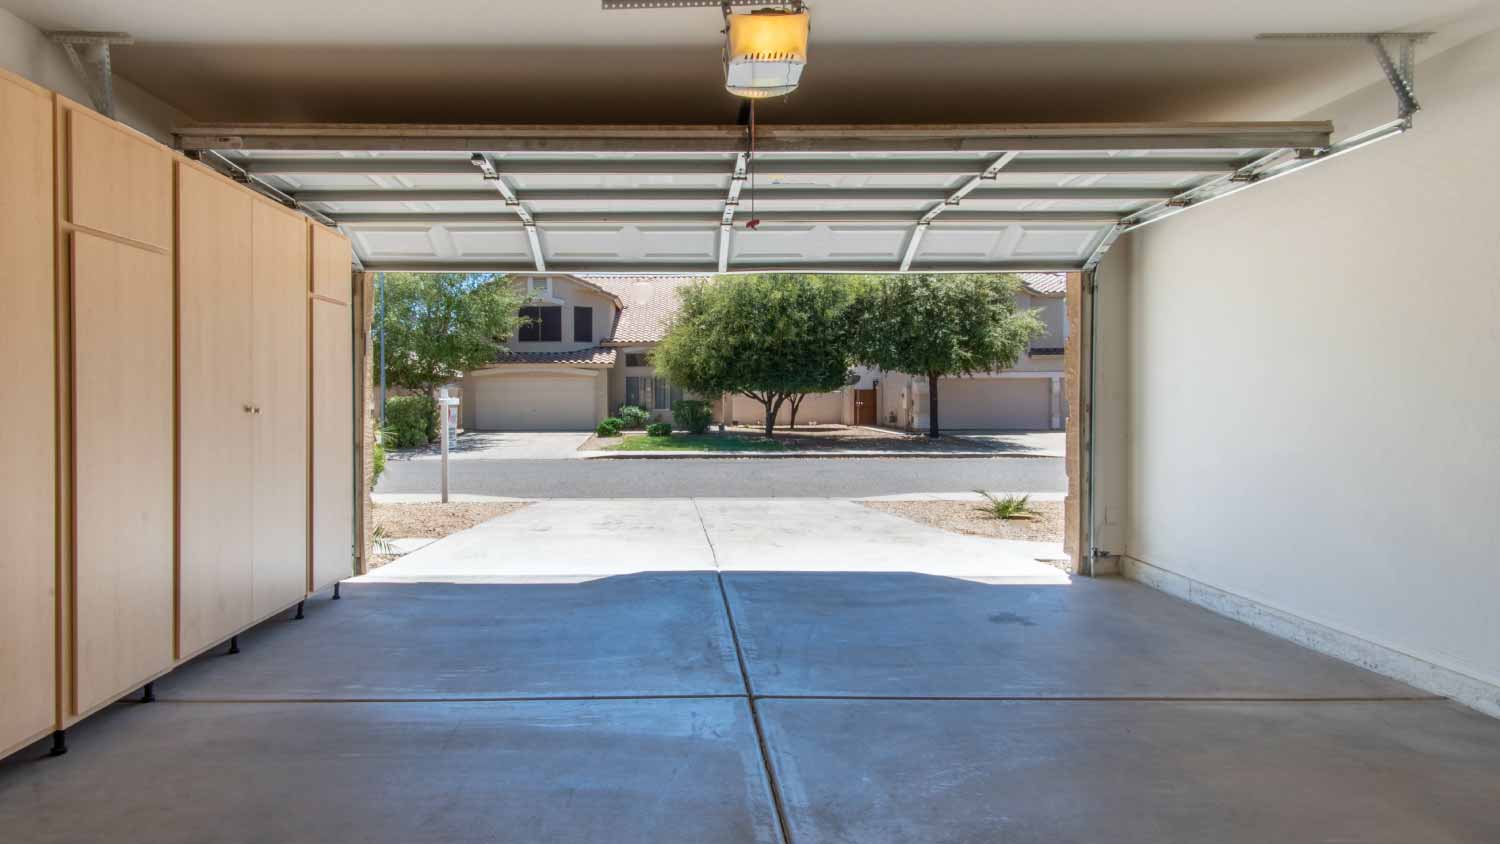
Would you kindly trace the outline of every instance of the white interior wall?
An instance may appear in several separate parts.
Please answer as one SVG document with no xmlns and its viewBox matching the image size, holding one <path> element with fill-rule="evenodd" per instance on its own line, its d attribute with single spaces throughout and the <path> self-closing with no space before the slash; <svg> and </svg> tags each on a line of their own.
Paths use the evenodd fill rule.
<svg viewBox="0 0 1500 844">
<path fill-rule="evenodd" d="M 6 10 L 0 7 L 0 66 L 86 106 L 92 106 L 85 84 L 75 71 L 63 50 L 47 38 L 40 30 Z M 170 106 L 117 76 L 113 83 L 117 117 L 123 122 L 165 144 L 171 144 L 171 128 L 187 122 L 185 116 Z M 114 50 L 129 50 L 130 46 L 120 46 Z"/>
<path fill-rule="evenodd" d="M 1493 557 L 1500 544 L 1500 400 L 1495 373 L 1500 372 L 1500 174 L 1494 161 L 1500 132 L 1500 33 L 1490 33 L 1419 64 L 1416 131 L 1176 217 L 1129 236 L 1101 273 L 1102 294 L 1115 274 L 1128 273 L 1123 335 L 1101 343 L 1101 366 L 1128 360 L 1127 396 L 1100 411 L 1128 414 L 1128 441 L 1113 470 L 1125 472 L 1129 489 L 1102 498 L 1121 501 L 1126 572 L 1270 629 L 1500 715 L 1500 584 Z M 1311 115 L 1332 118 L 1342 136 L 1393 118 L 1393 96 L 1380 84 Z M 1115 436 L 1106 415 L 1102 436 Z"/>
</svg>

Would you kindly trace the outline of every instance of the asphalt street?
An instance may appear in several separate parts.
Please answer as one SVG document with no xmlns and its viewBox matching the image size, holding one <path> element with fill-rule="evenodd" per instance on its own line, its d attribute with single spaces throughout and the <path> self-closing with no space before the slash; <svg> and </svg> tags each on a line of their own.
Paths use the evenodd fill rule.
<svg viewBox="0 0 1500 844">
<path fill-rule="evenodd" d="M 846 498 L 928 492 L 967 492 L 979 489 L 1026 492 L 1063 492 L 1067 489 L 1062 458 L 996 457 L 992 458 L 843 458 L 827 459 L 705 458 L 658 460 L 620 459 L 450 460 L 450 491 L 454 493 L 536 498 L 811 497 Z M 389 461 L 376 491 L 382 493 L 435 493 L 439 490 L 440 462 L 433 460 Z"/>
</svg>

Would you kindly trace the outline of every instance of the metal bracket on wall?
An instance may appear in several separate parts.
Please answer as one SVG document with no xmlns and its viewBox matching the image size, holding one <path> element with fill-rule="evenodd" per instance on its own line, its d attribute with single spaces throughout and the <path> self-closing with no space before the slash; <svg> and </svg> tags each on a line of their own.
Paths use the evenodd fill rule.
<svg viewBox="0 0 1500 844">
<path fill-rule="evenodd" d="M 1318 33 L 1267 33 L 1256 36 L 1258 40 L 1316 40 L 1363 41 L 1372 45 L 1376 60 L 1397 98 L 1399 118 L 1410 128 L 1411 117 L 1422 108 L 1415 95 L 1415 46 L 1427 40 L 1433 33 L 1429 32 L 1385 32 Z M 1396 55 L 1392 54 L 1387 44 L 1395 45 Z"/>
<path fill-rule="evenodd" d="M 1155 203 L 1125 216 L 1121 222 L 1122 232 L 1128 232 L 1253 186 L 1267 182 L 1411 130 L 1413 126 L 1413 116 L 1421 107 L 1415 96 L 1415 46 L 1430 37 L 1430 32 L 1365 32 L 1361 33 L 1270 33 L 1258 35 L 1258 40 L 1312 40 L 1363 41 L 1373 46 L 1377 60 L 1397 97 L 1398 113 L 1396 119 L 1319 148 L 1285 148 L 1273 150 L 1228 174 L 1209 180 L 1165 201 Z M 1392 58 L 1387 43 L 1396 43 L 1399 58 Z"/>
<path fill-rule="evenodd" d="M 111 46 L 133 44 L 133 37 L 123 32 L 75 31 L 56 31 L 46 33 L 50 39 L 62 47 L 76 71 L 83 80 L 95 109 L 114 120 L 116 116 L 113 92 Z"/>
</svg>

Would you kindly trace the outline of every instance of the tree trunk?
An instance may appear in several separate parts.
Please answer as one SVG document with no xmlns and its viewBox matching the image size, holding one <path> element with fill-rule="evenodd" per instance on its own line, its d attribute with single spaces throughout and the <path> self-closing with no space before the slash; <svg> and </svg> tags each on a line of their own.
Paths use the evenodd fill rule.
<svg viewBox="0 0 1500 844">
<path fill-rule="evenodd" d="M 927 377 L 929 392 L 929 430 L 928 435 L 931 440 L 940 438 L 938 384 L 939 376 L 935 373 L 928 373 Z"/>
<path fill-rule="evenodd" d="M 774 438 L 774 426 L 776 418 L 783 403 L 786 399 L 786 394 L 769 395 L 766 404 L 767 411 L 765 419 L 765 436 L 768 438 Z"/>
<path fill-rule="evenodd" d="M 798 394 L 793 396 L 789 399 L 790 403 L 789 428 L 795 431 L 798 411 L 803 400 L 807 394 Z"/>
</svg>

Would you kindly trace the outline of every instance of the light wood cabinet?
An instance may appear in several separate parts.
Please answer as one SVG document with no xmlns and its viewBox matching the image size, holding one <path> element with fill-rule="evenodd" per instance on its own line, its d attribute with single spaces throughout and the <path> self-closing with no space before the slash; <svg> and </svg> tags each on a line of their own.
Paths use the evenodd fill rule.
<svg viewBox="0 0 1500 844">
<path fill-rule="evenodd" d="M 183 660 L 302 600 L 313 582 L 326 585 L 351 574 L 354 509 L 350 246 L 345 238 L 91 110 L 0 70 L 0 362 L 0 386 L 9 412 L 0 434 L 5 467 L 0 506 L 7 519 L 0 533 L 0 756 L 74 723 L 152 681 Z M 319 472 L 318 530 L 314 538 L 313 472 Z"/>
<path fill-rule="evenodd" d="M 354 548 L 354 421 L 353 324 L 350 304 L 352 285 L 348 241 L 317 225 L 312 226 L 313 259 L 312 342 L 312 557 L 310 590 L 322 589 L 353 574 Z"/>
<path fill-rule="evenodd" d="M 0 511 L 6 515 L 0 538 L 0 700 L 0 756 L 51 730 L 56 717 L 56 574 L 54 309 L 53 108 L 50 92 L 0 72 L 0 268 L 0 298 L 0 391 L 7 416 L 0 428 L 0 454 L 4 454 L 6 480 L 0 487 Z"/>
<path fill-rule="evenodd" d="M 178 396 L 180 427 L 179 461 L 178 658 L 186 658 L 221 641 L 253 621 L 252 514 L 255 408 L 253 377 L 252 272 L 252 195 L 230 182 L 184 163 L 178 165 Z"/>
<path fill-rule="evenodd" d="M 149 139 L 84 108 L 65 108 L 60 111 L 67 132 L 65 218 L 73 224 L 161 249 L 172 248 L 172 155 Z"/>
<path fill-rule="evenodd" d="M 352 284 L 352 258 L 351 245 L 347 239 L 323 226 L 314 223 L 311 227 L 312 235 L 312 293 L 329 301 L 347 304 L 351 302 Z"/>
<path fill-rule="evenodd" d="M 352 353 L 350 311 L 348 306 L 314 300 L 312 304 L 313 324 L 313 393 L 317 398 L 313 407 L 312 511 L 313 555 L 311 590 L 316 591 L 353 575 L 354 550 L 353 523 L 353 496 Z"/>
<path fill-rule="evenodd" d="M 309 309 L 308 304 L 309 232 L 307 219 L 263 201 L 257 201 L 253 215 L 254 375 L 255 396 L 260 412 L 254 416 L 254 584 L 253 597 L 254 617 L 259 620 L 305 597 L 308 583 L 309 501 Z"/>
<path fill-rule="evenodd" d="M 73 486 L 74 490 L 72 596 L 73 714 L 81 714 L 120 696 L 171 666 L 173 637 L 173 276 L 170 256 L 79 232 L 71 233 L 73 354 Z"/>
<path fill-rule="evenodd" d="M 179 572 L 179 658 L 189 658 L 305 597 L 308 577 L 308 319 L 309 251 L 307 222 L 214 173 L 185 162 L 178 164 L 179 240 L 178 302 L 180 443 Z"/>
</svg>

